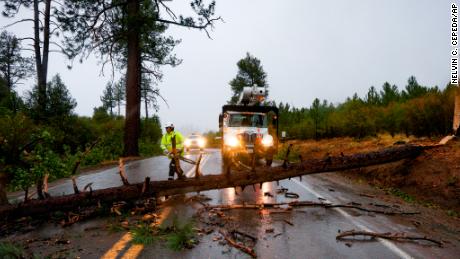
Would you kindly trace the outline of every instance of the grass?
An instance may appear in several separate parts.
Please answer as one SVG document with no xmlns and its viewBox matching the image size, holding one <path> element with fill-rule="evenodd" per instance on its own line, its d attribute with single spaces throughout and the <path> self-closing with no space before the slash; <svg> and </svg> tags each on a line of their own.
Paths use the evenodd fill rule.
<svg viewBox="0 0 460 259">
<path fill-rule="evenodd" d="M 459 216 L 459 215 L 456 211 L 452 210 L 448 210 L 447 213 L 447 215 L 451 217 L 458 218 Z"/>
<path fill-rule="evenodd" d="M 192 248 L 198 242 L 196 237 L 196 233 L 194 229 L 194 222 L 190 221 L 182 224 L 175 218 L 174 218 L 171 226 L 165 227 L 160 227 L 156 228 L 149 225 L 145 223 L 140 224 L 130 230 L 133 236 L 132 242 L 138 244 L 149 245 L 159 240 L 165 240 L 167 247 L 174 251 L 178 251 L 182 250 L 186 248 Z"/>
<path fill-rule="evenodd" d="M 8 259 L 23 258 L 24 258 L 24 249 L 21 247 L 12 243 L 6 242 L 0 242 L 0 258 Z"/>
<path fill-rule="evenodd" d="M 387 193 L 401 198 L 405 201 L 409 203 L 411 203 L 415 202 L 415 198 L 412 196 L 397 188 L 396 188 L 391 187 L 386 190 Z"/>
<path fill-rule="evenodd" d="M 140 244 L 147 245 L 153 244 L 157 238 L 155 234 L 154 229 L 151 227 L 146 223 L 143 223 L 135 227 L 130 230 L 133 236 L 132 242 L 136 244 Z"/>
<path fill-rule="evenodd" d="M 121 225 L 120 223 L 115 222 L 111 222 L 107 224 L 107 228 L 110 233 L 116 233 L 121 232 L 125 230 Z"/>
<path fill-rule="evenodd" d="M 186 223 L 181 226 L 177 220 L 177 218 L 174 218 L 172 227 L 170 227 L 170 232 L 166 235 L 167 244 L 170 249 L 175 251 L 179 251 L 185 248 L 191 248 L 197 243 L 196 234 L 193 228 L 193 222 L 191 221 Z"/>
<path fill-rule="evenodd" d="M 106 227 L 109 232 L 114 233 L 125 231 L 121 223 L 122 221 L 126 221 L 129 217 L 129 211 L 123 210 L 121 211 L 121 215 L 112 214 L 108 208 L 104 209 L 105 213 L 101 215 L 106 215 L 110 213 L 110 216 L 107 221 Z"/>
</svg>

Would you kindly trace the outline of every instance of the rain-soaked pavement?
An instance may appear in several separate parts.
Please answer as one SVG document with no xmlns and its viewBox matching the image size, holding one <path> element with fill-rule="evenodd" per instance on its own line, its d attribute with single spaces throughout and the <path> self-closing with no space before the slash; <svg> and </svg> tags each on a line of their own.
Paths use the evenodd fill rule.
<svg viewBox="0 0 460 259">
<path fill-rule="evenodd" d="M 234 210 L 227 212 L 233 219 L 233 227 L 258 238 L 254 248 L 259 258 L 459 258 L 460 250 L 458 242 L 443 248 L 430 245 L 398 242 L 384 240 L 352 242 L 337 241 L 336 236 L 339 232 L 353 229 L 380 232 L 403 232 L 423 236 L 428 233 L 419 233 L 415 226 L 400 218 L 337 208 L 331 209 L 309 207 L 307 208 L 298 208 L 286 213 L 272 213 L 255 210 Z M 318 175 L 288 180 L 263 184 L 261 190 L 258 185 L 254 188 L 248 187 L 243 190 L 231 188 L 201 192 L 210 198 L 209 204 L 234 204 L 270 202 L 287 202 L 296 200 L 275 192 L 280 188 L 285 188 L 299 195 L 298 200 L 323 201 L 345 204 L 352 201 L 367 204 L 377 201 L 369 197 L 364 197 L 352 187 L 342 183 L 332 181 L 326 177 Z M 116 235 L 114 245 L 106 244 L 106 248 L 85 257 L 105 258 L 245 258 L 250 256 L 238 250 L 213 241 L 218 234 L 217 228 L 213 233 L 201 237 L 200 242 L 195 248 L 178 252 L 172 251 L 164 246 L 157 244 L 146 246 L 129 244 L 129 235 Z M 167 180 L 168 160 L 164 157 L 156 157 L 148 159 L 130 162 L 125 166 L 130 183 L 142 182 L 147 175 L 153 180 Z M 200 206 L 183 202 L 183 196 L 170 198 L 163 203 L 161 211 L 162 221 L 167 222 L 176 217 L 189 220 Z M 98 189 L 122 185 L 118 172 L 118 167 L 79 176 L 77 180 L 79 186 L 84 186 L 89 183 L 93 183 L 93 189 Z M 201 165 L 203 174 L 217 174 L 221 172 L 220 150 L 210 149 L 205 151 Z M 49 193 L 56 195 L 72 192 L 71 180 L 64 180 L 52 185 Z M 182 163 L 185 173 L 192 177 L 195 167 Z M 196 159 L 197 154 L 191 154 L 189 158 Z M 274 197 L 263 195 L 268 192 Z"/>
</svg>

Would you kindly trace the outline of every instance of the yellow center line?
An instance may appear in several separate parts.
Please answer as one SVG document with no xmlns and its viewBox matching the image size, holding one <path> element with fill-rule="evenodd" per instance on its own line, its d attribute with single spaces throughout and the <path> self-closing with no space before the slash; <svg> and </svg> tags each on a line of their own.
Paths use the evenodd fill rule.
<svg viewBox="0 0 460 259">
<path fill-rule="evenodd" d="M 101 258 L 104 259 L 109 259 L 116 258 L 121 251 L 126 247 L 127 243 L 131 241 L 132 240 L 132 236 L 131 233 L 128 232 L 120 238 L 120 240 L 113 245 Z"/>
<path fill-rule="evenodd" d="M 110 259 L 117 258 L 120 253 L 126 248 L 128 244 L 132 239 L 132 233 L 128 232 L 120 238 L 120 240 L 113 245 L 100 259 Z M 123 254 L 122 259 L 132 259 L 137 258 L 142 251 L 145 245 L 139 244 L 131 244 L 128 250 Z M 171 211 L 171 207 L 166 207 L 161 213 L 160 218 L 158 224 L 160 224 L 167 218 Z"/>
</svg>

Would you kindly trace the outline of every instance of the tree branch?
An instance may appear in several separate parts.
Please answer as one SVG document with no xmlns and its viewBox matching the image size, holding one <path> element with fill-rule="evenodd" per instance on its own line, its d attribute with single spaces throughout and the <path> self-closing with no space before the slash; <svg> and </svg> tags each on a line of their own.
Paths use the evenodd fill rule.
<svg viewBox="0 0 460 259">
<path fill-rule="evenodd" d="M 207 21 L 205 24 L 201 25 L 188 24 L 180 22 L 168 20 L 161 19 L 157 19 L 156 21 L 168 24 L 171 24 L 184 27 L 197 29 L 204 30 L 209 38 L 211 39 L 210 35 L 206 28 L 209 26 L 212 26 L 213 21 L 222 20 L 221 16 L 216 18 L 210 19 L 207 19 Z"/>
<path fill-rule="evenodd" d="M 160 3 L 165 9 L 169 16 L 175 21 L 177 20 L 177 16 L 175 14 L 167 5 L 162 2 L 164 1 L 160 1 Z M 159 12 L 159 7 L 158 10 Z M 155 2 L 157 2 L 156 0 Z M 158 8 L 158 5 L 157 6 Z"/>
<path fill-rule="evenodd" d="M 32 19 L 22 19 L 18 21 L 16 21 L 14 22 L 6 25 L 2 27 L 2 29 L 6 29 L 7 28 L 23 22 L 34 22 L 34 20 Z"/>
</svg>

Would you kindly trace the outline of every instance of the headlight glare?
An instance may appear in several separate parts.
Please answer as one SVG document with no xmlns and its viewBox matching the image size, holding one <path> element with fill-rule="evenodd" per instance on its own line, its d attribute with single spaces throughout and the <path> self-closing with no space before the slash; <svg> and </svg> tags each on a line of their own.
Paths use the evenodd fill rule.
<svg viewBox="0 0 460 259">
<path fill-rule="evenodd" d="M 236 147 L 240 145 L 238 144 L 240 144 L 238 139 L 234 136 L 231 136 L 225 141 L 226 145 L 227 145 L 231 147 Z"/>
<path fill-rule="evenodd" d="M 205 145 L 205 139 L 201 138 L 198 140 L 198 143 L 199 147 L 204 147 Z"/>
<path fill-rule="evenodd" d="M 273 144 L 273 137 L 270 135 L 265 135 L 262 139 L 262 145 L 266 147 L 272 146 Z"/>
</svg>

